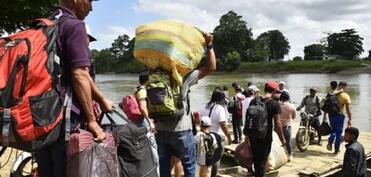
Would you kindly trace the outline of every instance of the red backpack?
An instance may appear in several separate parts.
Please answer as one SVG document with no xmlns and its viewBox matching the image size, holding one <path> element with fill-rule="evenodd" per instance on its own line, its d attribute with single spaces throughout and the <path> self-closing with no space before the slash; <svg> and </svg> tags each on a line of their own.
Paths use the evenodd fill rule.
<svg viewBox="0 0 371 177">
<path fill-rule="evenodd" d="M 125 96 L 120 104 L 120 107 L 127 116 L 132 122 L 137 122 L 140 118 L 144 117 L 142 115 L 138 101 L 137 97 L 136 99 L 136 93 L 138 93 L 142 88 L 139 87 L 135 93 L 135 94 L 133 94 Z"/>
<path fill-rule="evenodd" d="M 5 38 L 0 38 L 0 126 L 1 130 L 0 144 L 3 146 L 9 146 L 24 150 L 30 151 L 41 148 L 54 142 L 59 138 L 61 130 L 61 124 L 63 116 L 63 101 L 61 96 L 60 79 L 60 71 L 59 59 L 56 54 L 56 46 L 57 24 L 48 19 L 37 19 L 30 28 L 16 33 Z"/>
</svg>

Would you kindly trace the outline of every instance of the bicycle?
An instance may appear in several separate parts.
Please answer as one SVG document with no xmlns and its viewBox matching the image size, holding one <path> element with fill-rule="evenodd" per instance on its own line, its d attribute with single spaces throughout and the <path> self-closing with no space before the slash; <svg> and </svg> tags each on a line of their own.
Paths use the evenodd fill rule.
<svg viewBox="0 0 371 177">
<path fill-rule="evenodd" d="M 23 151 L 18 156 L 18 150 L 16 150 L 16 159 L 13 163 L 10 170 L 10 177 L 37 177 L 37 165 L 34 157 L 31 153 Z M 0 169 L 4 167 L 9 161 L 12 156 L 13 152 L 13 148 L 4 147 L 0 146 L 0 157 L 4 155 L 5 151 L 8 149 L 10 150 L 10 153 L 5 163 L 1 165 Z"/>
</svg>

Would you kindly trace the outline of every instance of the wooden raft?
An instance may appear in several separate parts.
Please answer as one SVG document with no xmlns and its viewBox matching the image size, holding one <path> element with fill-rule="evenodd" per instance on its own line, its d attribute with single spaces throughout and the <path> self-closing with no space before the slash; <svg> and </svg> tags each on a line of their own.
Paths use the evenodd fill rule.
<svg viewBox="0 0 371 177">
<path fill-rule="evenodd" d="M 345 150 L 344 141 L 341 145 L 340 152 L 336 156 L 333 151 L 329 152 L 326 148 L 328 136 L 322 136 L 322 147 L 314 144 L 309 146 L 306 152 L 301 152 L 296 148 L 295 143 L 295 139 L 292 139 L 293 149 L 293 160 L 277 170 L 269 172 L 265 175 L 268 177 L 274 176 L 287 177 L 322 177 L 329 176 L 336 173 L 341 170 L 341 168 Z M 246 169 L 239 166 L 231 167 L 220 169 L 220 173 L 221 173 L 223 177 L 244 177 L 248 176 Z M 365 148 L 365 152 L 370 162 L 371 156 L 371 132 L 362 132 L 361 130 L 358 140 Z M 234 157 L 234 149 L 238 146 L 235 144 L 225 146 L 225 155 Z M 293 125 L 292 130 L 293 131 L 292 136 L 294 137 L 298 129 L 298 125 L 297 123 Z"/>
</svg>

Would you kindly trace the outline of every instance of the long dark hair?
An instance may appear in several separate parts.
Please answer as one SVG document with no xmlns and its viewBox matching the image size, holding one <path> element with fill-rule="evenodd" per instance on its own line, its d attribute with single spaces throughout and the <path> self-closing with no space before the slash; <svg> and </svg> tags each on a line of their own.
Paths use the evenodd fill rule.
<svg viewBox="0 0 371 177">
<path fill-rule="evenodd" d="M 216 87 L 212 94 L 210 101 L 207 103 L 206 107 L 207 109 L 211 109 L 212 106 L 216 104 L 218 104 L 222 106 L 225 106 L 226 104 L 226 96 L 224 92 L 220 87 Z"/>
</svg>

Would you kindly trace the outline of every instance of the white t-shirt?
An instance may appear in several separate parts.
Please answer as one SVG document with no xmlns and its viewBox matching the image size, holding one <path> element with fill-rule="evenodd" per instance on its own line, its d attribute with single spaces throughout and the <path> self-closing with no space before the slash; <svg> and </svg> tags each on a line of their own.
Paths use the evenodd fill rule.
<svg viewBox="0 0 371 177">
<path fill-rule="evenodd" d="M 250 97 L 248 97 L 243 100 L 242 105 L 242 118 L 243 126 L 246 118 L 246 113 L 247 109 L 249 106 L 251 101 L 254 97 L 252 96 Z"/>
<path fill-rule="evenodd" d="M 223 122 L 227 122 L 227 115 L 224 107 L 218 104 L 217 104 L 213 107 L 211 104 L 210 108 L 212 108 L 212 111 L 210 117 L 211 121 L 211 125 L 209 129 L 209 132 L 213 132 L 217 133 L 221 135 L 224 135 L 222 129 L 221 131 L 220 123 Z M 205 105 L 202 109 L 200 114 L 201 118 L 203 116 L 209 116 L 210 111 L 211 110 L 207 108 L 207 105 Z"/>
</svg>

